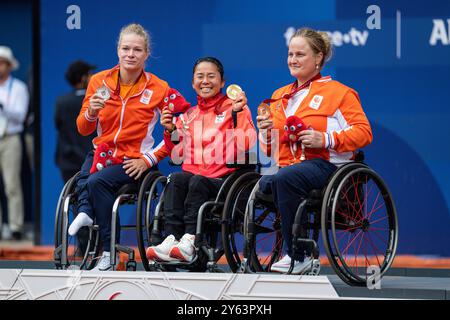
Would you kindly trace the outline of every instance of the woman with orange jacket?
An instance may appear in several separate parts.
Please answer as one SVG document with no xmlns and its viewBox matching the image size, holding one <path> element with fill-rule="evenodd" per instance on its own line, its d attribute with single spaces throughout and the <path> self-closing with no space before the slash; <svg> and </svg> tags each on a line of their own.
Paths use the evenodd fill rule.
<svg viewBox="0 0 450 320">
<path fill-rule="evenodd" d="M 144 70 L 145 63 L 150 54 L 149 42 L 149 36 L 146 30 L 139 24 L 131 24 L 121 29 L 117 50 L 119 64 L 114 68 L 100 72 L 92 76 L 88 86 L 86 94 L 77 122 L 78 131 L 83 135 L 88 135 L 97 129 L 97 137 L 93 139 L 94 148 L 106 143 L 112 150 L 112 155 L 124 164 L 107 166 L 100 171 L 90 174 L 90 169 L 93 162 L 93 152 L 88 154 L 77 179 L 77 216 L 70 226 L 68 231 L 71 236 L 75 235 L 81 227 L 92 225 L 95 217 L 96 222 L 99 226 L 100 238 L 103 244 L 103 253 L 95 269 L 102 271 L 110 269 L 110 256 L 111 214 L 116 192 L 124 185 L 132 182 L 140 178 L 143 172 L 154 166 L 167 155 L 167 150 L 162 141 L 158 146 L 154 146 L 153 130 L 157 122 L 170 86 L 155 75 Z"/>
<path fill-rule="evenodd" d="M 291 75 L 295 78 L 294 82 L 275 91 L 272 96 L 269 112 L 257 116 L 257 125 L 259 129 L 260 146 L 268 155 L 273 156 L 280 169 L 276 174 L 263 176 L 259 183 L 260 191 L 267 194 L 272 194 L 277 208 L 281 214 L 282 224 L 282 233 L 286 255 L 271 267 L 271 271 L 280 272 L 288 272 L 291 263 L 292 247 L 292 227 L 298 206 L 312 189 L 322 189 L 326 184 L 331 174 L 341 165 L 353 161 L 356 150 L 370 144 L 372 140 L 372 132 L 356 91 L 328 77 L 322 77 L 320 72 L 325 62 L 331 55 L 331 43 L 326 33 L 304 28 L 299 30 L 290 38 L 287 62 Z M 291 130 L 284 127 L 287 119 L 292 116 L 303 121 L 305 128 L 295 138 L 298 142 L 281 143 L 281 137 L 286 129 Z M 293 273 L 301 273 L 311 268 L 311 258 L 303 256 L 294 265 Z"/>
</svg>

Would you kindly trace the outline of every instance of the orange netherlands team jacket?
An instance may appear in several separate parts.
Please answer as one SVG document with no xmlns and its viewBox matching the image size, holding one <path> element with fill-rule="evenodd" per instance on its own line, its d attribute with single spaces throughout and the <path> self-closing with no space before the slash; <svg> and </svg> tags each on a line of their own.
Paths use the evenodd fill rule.
<svg viewBox="0 0 450 320">
<path fill-rule="evenodd" d="M 325 159 L 338 166 L 353 160 L 355 151 L 371 143 L 372 139 L 372 131 L 368 120 L 362 108 L 357 92 L 328 76 L 311 82 L 308 93 L 295 111 L 295 115 L 302 119 L 306 125 L 322 133 L 324 137 L 324 144 L 322 148 L 306 148 L 306 159 L 319 158 Z M 280 167 L 286 166 L 300 162 L 301 148 L 299 145 L 295 155 L 288 144 L 279 143 L 284 131 L 284 126 L 287 117 L 281 100 L 270 103 L 270 108 L 274 127 L 266 140 L 260 133 L 260 146 L 268 155 L 272 154 Z M 279 99 L 285 94 L 292 91 L 293 83 L 275 91 L 271 99 Z M 277 136 L 273 130 L 278 130 Z"/>
<path fill-rule="evenodd" d="M 119 68 L 117 66 L 112 69 L 99 72 L 91 77 L 77 121 L 78 132 L 83 135 L 89 135 L 97 129 L 97 137 L 93 139 L 94 148 L 103 143 L 107 143 L 114 148 L 114 156 L 123 159 L 129 158 L 133 159 L 138 158 L 143 158 L 148 167 L 155 165 L 168 154 L 163 142 L 156 146 L 152 135 L 155 126 L 158 121 L 164 98 L 169 88 L 168 84 L 151 73 L 145 72 L 125 99 L 120 95 L 114 93 L 117 86 Z M 97 117 L 90 116 L 88 109 L 89 100 L 99 87 L 104 85 L 110 90 L 110 97 L 106 102 L 104 108 L 99 112 Z"/>
</svg>

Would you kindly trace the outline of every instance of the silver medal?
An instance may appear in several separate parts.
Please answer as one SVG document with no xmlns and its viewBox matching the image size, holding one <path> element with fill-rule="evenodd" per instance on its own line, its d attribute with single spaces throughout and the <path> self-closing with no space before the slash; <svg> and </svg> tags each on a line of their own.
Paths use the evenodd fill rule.
<svg viewBox="0 0 450 320">
<path fill-rule="evenodd" d="M 106 101 L 107 100 L 110 98 L 110 92 L 108 88 L 104 85 L 100 87 L 96 90 L 97 95 L 102 98 L 102 99 Z"/>
</svg>

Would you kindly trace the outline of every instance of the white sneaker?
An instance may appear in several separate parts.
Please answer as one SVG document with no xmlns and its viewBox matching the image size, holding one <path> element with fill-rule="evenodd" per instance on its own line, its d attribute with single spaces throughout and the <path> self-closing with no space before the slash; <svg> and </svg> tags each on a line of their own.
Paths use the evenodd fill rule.
<svg viewBox="0 0 450 320">
<path fill-rule="evenodd" d="M 285 255 L 281 260 L 277 262 L 272 265 L 270 270 L 273 272 L 287 273 L 290 267 L 291 262 L 291 258 L 287 255 Z M 312 269 L 312 261 L 310 257 L 305 257 L 305 258 L 303 262 L 295 261 L 294 264 L 293 271 L 292 269 L 292 274 L 302 274 Z"/>
<path fill-rule="evenodd" d="M 169 235 L 161 244 L 147 248 L 146 253 L 146 255 L 149 260 L 167 262 L 174 261 L 178 260 L 169 256 L 169 253 L 173 246 L 177 245 L 179 243 L 178 242 L 173 235 Z"/>
<path fill-rule="evenodd" d="M 91 271 L 107 271 L 111 269 L 112 267 L 110 263 L 110 252 L 108 252 L 104 251 L 99 259 L 98 263 L 97 264 Z M 118 253 L 116 256 L 116 267 L 120 261 Z"/>
<path fill-rule="evenodd" d="M 169 253 L 169 256 L 183 262 L 191 262 L 195 256 L 195 248 L 194 244 L 195 240 L 195 235 L 193 235 L 186 233 L 180 240 L 180 242 L 176 245 L 172 247 Z"/>
</svg>

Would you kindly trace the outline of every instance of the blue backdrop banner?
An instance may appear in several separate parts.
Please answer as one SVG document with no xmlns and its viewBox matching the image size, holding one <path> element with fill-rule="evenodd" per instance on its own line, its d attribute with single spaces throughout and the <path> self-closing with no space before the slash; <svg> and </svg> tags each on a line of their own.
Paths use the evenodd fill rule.
<svg viewBox="0 0 450 320">
<path fill-rule="evenodd" d="M 257 105 L 277 88 L 293 81 L 287 67 L 287 38 L 297 28 L 307 26 L 330 32 L 334 46 L 334 55 L 321 74 L 328 75 L 358 91 L 365 111 L 372 125 L 375 141 L 365 150 L 367 163 L 379 173 L 387 183 L 394 197 L 399 217 L 399 254 L 450 256 L 449 236 L 450 232 L 450 107 L 450 2 L 438 0 L 420 1 L 358 1 L 330 0 L 304 1 L 288 0 L 272 1 L 208 0 L 186 1 L 90 1 L 86 0 L 70 1 L 41 0 L 42 124 L 42 243 L 52 244 L 54 213 L 62 183 L 54 158 L 56 134 L 53 122 L 54 103 L 57 96 L 70 90 L 64 79 L 64 72 L 71 61 L 81 58 L 98 66 L 98 70 L 109 68 L 117 63 L 116 45 L 120 27 L 131 22 L 141 23 L 152 35 L 152 55 L 147 64 L 148 69 L 182 92 L 189 101 L 195 104 L 195 95 L 191 85 L 192 67 L 195 60 L 202 56 L 216 56 L 224 63 L 227 84 L 238 83 L 246 92 L 255 118 Z M 159 168 L 166 174 L 172 170 L 165 160 Z M 161 128 L 157 128 L 156 140 L 161 139 Z"/>
</svg>

